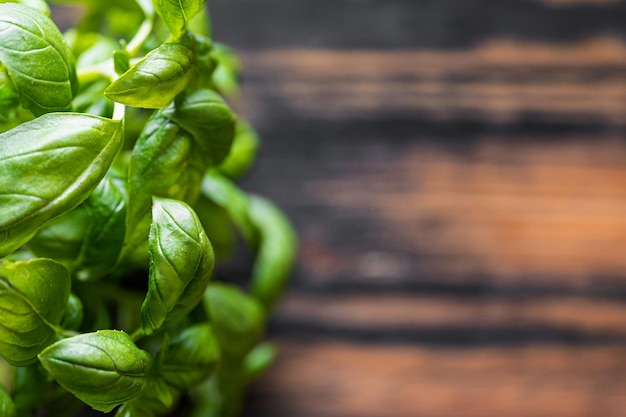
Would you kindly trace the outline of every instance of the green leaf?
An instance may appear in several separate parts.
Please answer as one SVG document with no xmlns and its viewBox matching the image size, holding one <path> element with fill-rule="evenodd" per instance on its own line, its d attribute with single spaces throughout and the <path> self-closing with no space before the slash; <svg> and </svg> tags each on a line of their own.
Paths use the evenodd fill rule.
<svg viewBox="0 0 626 417">
<path fill-rule="evenodd" d="M 83 320 L 84 315 L 83 308 L 83 304 L 81 300 L 78 296 L 73 293 L 70 293 L 66 309 L 61 324 L 62 328 L 68 330 L 78 330 Z"/>
<path fill-rule="evenodd" d="M 245 381 L 246 383 L 250 383 L 259 378 L 262 374 L 266 372 L 276 359 L 278 352 L 277 348 L 272 343 L 264 342 L 254 347 L 245 357 L 242 364 Z"/>
<path fill-rule="evenodd" d="M 42 0 L 0 0 L 0 3 L 20 3 L 30 7 L 42 13 L 47 16 L 50 16 L 50 9 L 46 1 Z"/>
<path fill-rule="evenodd" d="M 0 135 L 0 211 L 3 215 L 0 219 L 0 256 L 4 256 L 24 244 L 48 221 L 71 210 L 83 202 L 103 178 L 122 144 L 123 131 L 121 122 L 89 115 L 70 113 L 48 114 L 19 126 Z"/>
<path fill-rule="evenodd" d="M 265 319 L 263 309 L 255 299 L 245 294 L 235 286 L 214 282 L 209 285 L 204 296 L 204 303 L 208 313 L 223 354 L 236 358 L 242 358 L 256 345 L 262 334 Z"/>
<path fill-rule="evenodd" d="M 267 309 L 271 308 L 281 294 L 287 279 L 294 265 L 297 249 L 297 240 L 296 235 L 289 221 L 277 207 L 267 199 L 257 196 L 250 196 L 249 216 L 258 233 L 259 244 L 252 275 L 251 292 Z"/>
<path fill-rule="evenodd" d="M 235 250 L 236 244 L 236 230 L 226 210 L 202 195 L 196 203 L 194 208 L 212 245 L 215 254 L 216 262 L 224 261 L 230 258 Z"/>
<path fill-rule="evenodd" d="M 70 268 L 79 254 L 90 225 L 89 213 L 85 207 L 82 205 L 75 209 L 46 223 L 27 244 L 29 248 L 36 256 L 55 259 Z"/>
<path fill-rule="evenodd" d="M 85 236 L 81 252 L 77 261 L 77 278 L 85 281 L 99 278 L 112 271 L 116 264 L 124 243 L 126 212 L 126 203 L 127 193 L 125 180 L 115 178 L 111 175 L 107 175 L 84 203 L 89 215 L 90 226 Z"/>
<path fill-rule="evenodd" d="M 26 5 L 11 3 L 1 3 L 0 11 L 0 60 L 5 66 L 23 106 L 31 111 L 37 116 L 51 112 L 68 110 L 78 86 L 74 62 L 71 53 L 60 32 L 51 19 L 44 14 Z"/>
<path fill-rule="evenodd" d="M 153 0 L 154 9 L 168 27 L 174 38 L 179 38 L 186 32 L 188 24 L 194 16 L 204 9 L 205 0 Z"/>
<path fill-rule="evenodd" d="M 39 356 L 42 365 L 59 384 L 95 410 L 108 412 L 117 406 L 130 400 L 141 393 L 146 383 L 146 375 L 150 369 L 152 360 L 149 354 L 137 347 L 125 332 L 113 330 L 104 330 L 85 334 L 61 340 L 45 349 Z"/>
<path fill-rule="evenodd" d="M 129 173 L 130 194 L 127 221 L 127 229 L 130 233 L 127 245 L 132 248 L 147 238 L 150 222 L 150 213 L 153 195 L 166 198 L 176 199 L 193 204 L 198 198 L 201 180 L 206 168 L 206 163 L 197 145 L 186 131 L 182 130 L 178 124 L 172 122 L 157 112 L 149 119 L 132 152 Z"/>
<path fill-rule="evenodd" d="M 160 352 L 157 358 L 157 371 L 169 384 L 182 390 L 188 389 L 204 380 L 216 370 L 220 357 L 220 349 L 211 326 L 207 323 L 200 323 L 187 328 L 174 336 L 169 344 Z"/>
<path fill-rule="evenodd" d="M 245 172 L 249 170 L 254 163 L 259 146 L 259 137 L 253 128 L 248 124 L 244 122 L 238 122 L 236 126 L 236 131 L 233 143 L 229 153 L 225 160 L 217 167 L 220 173 L 231 179 L 236 179 L 242 176 Z"/>
<path fill-rule="evenodd" d="M 200 146 L 209 164 L 214 165 L 221 163 L 228 155 L 234 136 L 236 118 L 226 103 L 216 92 L 206 89 L 200 89 L 179 97 L 172 105 L 163 110 L 161 114 L 177 123 L 190 133 Z"/>
<path fill-rule="evenodd" d="M 13 385 L 13 399 L 15 406 L 18 411 L 20 416 L 33 415 L 32 411 L 44 404 L 47 399 L 48 382 L 45 373 L 38 363 L 28 366 L 16 368 Z"/>
<path fill-rule="evenodd" d="M 192 74 L 190 70 L 193 58 L 193 52 L 188 46 L 178 43 L 165 43 L 149 53 L 140 61 L 132 67 L 109 86 L 104 92 L 105 96 L 112 100 L 128 106 L 146 108 L 162 108 L 168 105 L 188 84 Z"/>
<path fill-rule="evenodd" d="M 17 415 L 16 408 L 14 403 L 10 395 L 7 391 L 4 386 L 0 385 L 0 417 L 16 417 Z"/>
<path fill-rule="evenodd" d="M 8 362 L 15 366 L 24 366 L 34 362 L 38 353 L 42 351 L 53 339 L 66 307 L 69 295 L 71 282 L 67 269 L 57 262 L 47 259 L 36 259 L 28 261 L 10 262 L 5 260 L 0 265 L 0 354 Z"/>
<path fill-rule="evenodd" d="M 229 96 L 234 96 L 239 93 L 239 74 L 241 70 L 241 65 L 239 60 L 234 51 L 226 45 L 219 43 L 215 43 L 211 54 L 213 58 L 218 64 L 212 74 L 212 80 L 217 89 L 221 92 Z"/>
<path fill-rule="evenodd" d="M 126 403 L 116 412 L 115 417 L 157 417 L 167 415 L 175 407 L 181 396 L 181 391 L 174 387 L 168 385 L 166 381 L 161 378 L 150 376 L 144 390 L 139 396 Z"/>
<path fill-rule="evenodd" d="M 152 213 L 152 224 L 149 237 L 150 265 L 149 285 L 148 292 L 141 309 L 142 328 L 146 334 L 150 334 L 164 323 L 167 318 L 174 319 L 189 312 L 199 302 L 211 276 L 214 262 L 213 251 L 196 213 L 185 203 L 170 199 L 154 198 Z"/>
</svg>

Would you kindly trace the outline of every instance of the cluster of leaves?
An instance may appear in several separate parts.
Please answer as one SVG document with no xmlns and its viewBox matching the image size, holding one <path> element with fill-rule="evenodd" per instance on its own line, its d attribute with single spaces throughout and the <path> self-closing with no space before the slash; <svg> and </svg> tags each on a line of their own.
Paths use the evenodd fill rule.
<svg viewBox="0 0 626 417">
<path fill-rule="evenodd" d="M 238 413 L 246 386 L 266 369 L 275 355 L 274 347 L 263 339 L 264 325 L 291 268 L 296 244 L 294 233 L 282 213 L 265 198 L 243 192 L 234 183 L 252 164 L 259 142 L 254 130 L 231 110 L 224 98 L 237 93 L 237 61 L 230 49 L 212 41 L 204 0 L 80 0 L 83 14 L 76 27 L 62 34 L 50 17 L 49 5 L 43 0 L 0 1 L 0 288 L 0 417 L 45 415 L 72 416 L 85 404 L 103 413 L 114 412 L 117 417 L 152 417 L 168 415 L 184 397 L 192 416 L 232 416 Z M 212 280 L 214 262 L 229 258 L 240 235 L 254 254 L 250 286 L 245 291 L 234 285 Z"/>
</svg>

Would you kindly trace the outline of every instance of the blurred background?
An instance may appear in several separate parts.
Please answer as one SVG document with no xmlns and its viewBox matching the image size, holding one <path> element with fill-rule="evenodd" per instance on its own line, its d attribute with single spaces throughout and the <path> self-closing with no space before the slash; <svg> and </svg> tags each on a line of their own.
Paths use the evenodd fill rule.
<svg viewBox="0 0 626 417">
<path fill-rule="evenodd" d="M 241 100 L 233 105 L 254 123 L 263 140 L 260 160 L 242 187 L 270 197 L 289 214 L 301 238 L 299 266 L 289 291 L 269 329 L 283 351 L 275 367 L 252 389 L 245 417 L 357 417 L 626 416 L 626 1 L 604 0 L 209 0 L 216 40 L 231 45 L 240 53 L 244 76 Z"/>
<path fill-rule="evenodd" d="M 606 0 L 260 0 L 209 0 L 216 39 L 238 49 L 243 63 L 243 90 L 239 110 L 253 121 L 263 140 L 260 162 L 242 187 L 268 196 L 286 210 L 301 235 L 300 263 L 290 290 L 270 328 L 283 353 L 274 369 L 253 389 L 246 416 L 359 417 L 626 416 L 626 2 Z"/>
</svg>

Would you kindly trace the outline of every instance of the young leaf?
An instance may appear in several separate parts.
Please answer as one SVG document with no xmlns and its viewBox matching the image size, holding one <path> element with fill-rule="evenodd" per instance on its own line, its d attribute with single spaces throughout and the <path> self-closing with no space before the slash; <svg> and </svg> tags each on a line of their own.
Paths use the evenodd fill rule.
<svg viewBox="0 0 626 417">
<path fill-rule="evenodd" d="M 231 358 L 243 358 L 256 344 L 261 336 L 265 318 L 261 305 L 253 298 L 245 294 L 234 286 L 216 282 L 209 285 L 204 296 L 204 303 L 223 353 Z"/>
<path fill-rule="evenodd" d="M 168 27 L 174 38 L 179 38 L 186 32 L 189 21 L 204 8 L 205 0 L 153 0 L 154 8 L 157 13 L 166 24 Z"/>
<path fill-rule="evenodd" d="M 207 323 L 200 323 L 192 326 L 175 335 L 165 349 L 160 352 L 157 358 L 157 371 L 169 384 L 182 390 L 188 389 L 204 380 L 215 371 L 220 359 L 220 349 L 211 326 Z"/>
<path fill-rule="evenodd" d="M 16 408 L 14 403 L 11 397 L 7 391 L 4 386 L 0 385 L 0 417 L 16 417 L 17 415 Z"/>
<path fill-rule="evenodd" d="M 38 231 L 35 235 L 28 243 L 29 248 L 37 257 L 51 258 L 56 260 L 71 268 L 80 251 L 90 224 L 89 214 L 86 208 L 82 204 L 80 206 L 50 221 Z"/>
<path fill-rule="evenodd" d="M 154 109 L 165 107 L 186 87 L 192 74 L 190 70 L 193 58 L 193 52 L 188 46 L 178 43 L 165 43 L 152 51 L 115 81 L 104 91 L 105 96 L 112 100 L 128 106 Z"/>
<path fill-rule="evenodd" d="M 105 175 L 121 145 L 123 136 L 121 122 L 95 116 L 71 113 L 48 114 L 19 126 L 0 135 L 0 220 L 0 256 L 6 255 L 28 241 L 46 222 L 74 208 L 84 201 Z"/>
<path fill-rule="evenodd" d="M 145 388 L 141 394 L 125 404 L 116 412 L 115 417 L 158 417 L 166 415 L 170 412 L 177 403 L 181 395 L 181 391 L 178 389 L 169 385 L 164 379 L 153 376 L 149 377 Z"/>
<path fill-rule="evenodd" d="M 69 295 L 71 282 L 67 269 L 57 262 L 47 259 L 36 259 L 28 261 L 10 262 L 5 260 L 0 265 L 0 355 L 8 362 L 15 366 L 24 366 L 34 362 L 38 353 L 42 351 L 54 339 L 56 327 L 60 322 L 66 307 Z"/>
<path fill-rule="evenodd" d="M 239 74 L 241 70 L 241 65 L 238 58 L 233 50 L 224 44 L 219 43 L 215 43 L 211 54 L 213 58 L 218 64 L 212 74 L 212 80 L 218 91 L 219 91 L 229 96 L 233 96 L 239 93 Z"/>
<path fill-rule="evenodd" d="M 275 360 L 278 354 L 278 350 L 273 344 L 266 342 L 256 345 L 245 357 L 242 365 L 243 371 L 243 375 L 245 379 L 245 383 L 251 383 L 262 375 L 272 364 Z"/>
<path fill-rule="evenodd" d="M 181 97 L 161 112 L 164 116 L 179 124 L 186 130 L 191 133 L 193 137 L 198 143 L 210 165 L 220 164 L 228 154 L 234 137 L 236 118 L 226 103 L 216 92 L 206 89 L 199 89 Z"/>
<path fill-rule="evenodd" d="M 194 208 L 212 245 L 215 254 L 216 262 L 227 260 L 232 256 L 235 250 L 237 242 L 236 230 L 227 211 L 222 207 L 205 197 L 201 196 L 196 203 Z"/>
<path fill-rule="evenodd" d="M 76 76 L 75 65 L 71 53 L 60 32 L 50 18 L 36 9 L 25 5 L 13 3 L 0 3 L 0 60 L 5 66 L 23 106 L 31 111 L 37 116 L 50 112 L 68 110 L 78 86 Z"/>
<path fill-rule="evenodd" d="M 81 300 L 78 296 L 73 293 L 70 293 L 66 309 L 61 324 L 62 328 L 68 330 L 77 330 L 81 324 L 83 320 L 84 315 L 83 308 L 83 304 Z"/>
<path fill-rule="evenodd" d="M 200 300 L 212 273 L 214 261 L 213 251 L 199 220 L 194 211 L 185 203 L 170 199 L 154 198 L 152 213 L 152 224 L 149 237 L 150 262 L 149 289 L 141 309 L 142 328 L 147 335 L 161 326 L 169 315 L 172 320 L 176 316 L 188 313 Z"/>
<path fill-rule="evenodd" d="M 117 406 L 130 400 L 140 394 L 146 383 L 146 376 L 151 366 L 152 360 L 149 354 L 137 347 L 125 332 L 113 330 L 104 330 L 93 333 L 83 334 L 58 341 L 39 354 L 39 358 L 43 366 L 58 383 L 81 400 L 97 411 L 108 412 Z"/>
<path fill-rule="evenodd" d="M 281 293 L 295 260 L 297 240 L 296 235 L 287 219 L 279 209 L 267 199 L 257 196 L 250 196 L 249 217 L 258 232 L 259 240 L 259 245 L 252 276 L 251 292 L 268 310 L 272 307 Z"/>
<path fill-rule="evenodd" d="M 153 195 L 180 200 L 192 204 L 196 201 L 204 172 L 206 168 L 206 163 L 197 145 L 186 131 L 182 130 L 178 124 L 172 122 L 157 112 L 149 119 L 132 152 L 129 171 L 130 194 L 127 221 L 127 229 L 131 234 L 127 240 L 130 247 L 134 247 L 136 243 L 146 239 L 150 225 L 150 212 Z"/>
</svg>

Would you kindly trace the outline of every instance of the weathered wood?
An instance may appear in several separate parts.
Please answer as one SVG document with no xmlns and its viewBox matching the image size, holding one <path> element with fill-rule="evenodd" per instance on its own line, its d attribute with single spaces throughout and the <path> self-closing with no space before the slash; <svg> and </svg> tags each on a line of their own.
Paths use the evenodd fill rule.
<svg viewBox="0 0 626 417">
<path fill-rule="evenodd" d="M 485 339 L 485 335 L 510 334 L 516 332 L 536 341 L 550 333 L 577 336 L 580 343 L 593 343 L 610 339 L 626 343 L 626 304 L 620 301 L 600 300 L 582 296 L 568 296 L 468 297 L 444 295 L 374 294 L 318 295 L 304 292 L 291 292 L 281 305 L 274 318 L 274 332 L 284 335 L 295 333 L 313 338 L 320 329 L 331 332 L 333 337 L 349 340 L 351 336 L 358 335 L 381 341 L 381 335 L 406 341 L 413 337 L 421 337 L 424 343 L 450 343 L 438 335 L 445 333 L 458 334 L 475 332 L 483 340 L 471 339 L 471 334 L 461 335 L 469 343 L 491 343 L 497 341 Z M 507 342 L 501 339 L 497 343 Z"/>
<path fill-rule="evenodd" d="M 306 47 L 352 49 L 422 48 L 437 49 L 467 48 L 488 39 L 507 38 L 541 41 L 572 42 L 604 34 L 625 35 L 626 4 L 622 1 L 530 0 L 336 0 L 329 4 L 306 0 L 213 0 L 208 3 L 213 15 L 216 40 L 233 44 L 238 49 L 273 49 L 289 47 L 301 48 Z"/>
<path fill-rule="evenodd" d="M 619 125 L 626 124 L 626 85 L 623 74 L 626 70 L 626 44 L 610 38 L 600 38 L 565 46 L 546 43 L 526 43 L 494 40 L 476 47 L 451 51 L 416 50 L 398 51 L 340 51 L 293 49 L 275 51 L 242 53 L 245 81 L 244 97 L 251 110 L 262 111 L 258 118 L 275 117 L 276 106 L 258 106 L 253 103 L 275 102 L 299 116 L 338 119 L 347 118 L 386 118 L 402 116 L 442 122 L 453 122 L 459 119 L 469 119 L 487 123 L 515 123 L 528 118 L 546 122 L 582 124 L 586 122 Z"/>
<path fill-rule="evenodd" d="M 416 346 L 377 346 L 336 342 L 314 343 L 291 339 L 281 340 L 282 354 L 276 367 L 255 388 L 248 417 L 274 415 L 297 417 L 444 417 L 455 416 L 478 417 L 504 416 L 517 417 L 560 417 L 625 416 L 623 392 L 626 388 L 626 366 L 623 359 L 626 354 L 625 347 L 566 347 L 553 345 L 507 348 L 456 349 L 428 348 Z"/>
</svg>

